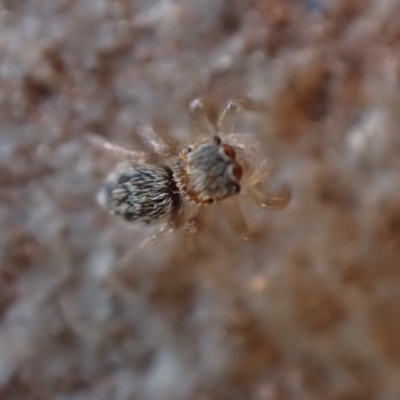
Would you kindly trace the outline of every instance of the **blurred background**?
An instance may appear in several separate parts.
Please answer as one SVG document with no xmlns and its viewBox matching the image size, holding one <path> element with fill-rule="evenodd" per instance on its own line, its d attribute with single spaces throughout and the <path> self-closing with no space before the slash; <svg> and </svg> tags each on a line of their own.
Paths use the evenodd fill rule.
<svg viewBox="0 0 400 400">
<path fill-rule="evenodd" d="M 400 2 L 395 0 L 0 0 L 0 400 L 114 400 L 396 400 L 400 399 L 400 117 Z M 283 212 L 265 211 L 246 201 L 241 204 L 253 233 L 253 240 L 245 243 L 232 231 L 222 215 L 223 205 L 210 206 L 204 228 L 191 251 L 182 251 L 182 234 L 170 235 L 124 268 L 116 267 L 124 255 L 151 232 L 130 229 L 104 213 L 95 202 L 96 192 L 115 159 L 88 146 L 83 134 L 92 131 L 120 144 L 136 148 L 135 122 L 149 120 L 164 138 L 191 143 L 187 105 L 200 94 L 211 97 L 216 111 L 235 95 L 248 95 L 269 105 L 268 116 L 243 116 L 238 125 L 259 135 L 275 168 L 267 187 L 272 192 L 289 183 L 294 194 L 290 204 Z"/>
</svg>

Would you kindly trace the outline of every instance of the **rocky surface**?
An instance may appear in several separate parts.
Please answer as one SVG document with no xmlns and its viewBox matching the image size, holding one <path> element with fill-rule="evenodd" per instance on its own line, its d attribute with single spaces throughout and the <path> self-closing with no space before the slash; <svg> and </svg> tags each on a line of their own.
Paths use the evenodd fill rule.
<svg viewBox="0 0 400 400">
<path fill-rule="evenodd" d="M 79 0 L 1 0 L 0 25 L 0 399 L 109 400 L 243 400 L 395 400 L 400 398 L 400 191 L 399 80 L 400 6 L 397 0 L 320 0 L 298 2 L 287 0 Z M 210 206 L 204 227 L 191 250 L 182 251 L 182 234 L 170 235 L 134 262 L 118 269 L 121 259 L 152 231 L 131 229 L 106 215 L 95 203 L 96 191 L 115 159 L 92 150 L 83 137 L 93 131 L 115 142 L 133 147 L 138 146 L 133 126 L 139 121 L 150 120 L 163 137 L 190 143 L 188 104 L 195 96 L 208 95 L 218 106 L 239 93 L 264 101 L 270 107 L 267 117 L 243 118 L 241 124 L 259 135 L 276 167 L 268 186 L 275 191 L 283 184 L 291 185 L 294 197 L 285 212 L 266 211 L 245 200 L 242 205 L 254 234 L 253 241 L 243 243 L 227 225 L 222 206 Z"/>
</svg>

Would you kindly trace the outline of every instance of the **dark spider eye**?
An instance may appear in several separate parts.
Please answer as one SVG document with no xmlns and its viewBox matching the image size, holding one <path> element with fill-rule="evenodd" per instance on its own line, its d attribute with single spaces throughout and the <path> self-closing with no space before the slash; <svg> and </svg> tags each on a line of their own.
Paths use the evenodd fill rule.
<svg viewBox="0 0 400 400">
<path fill-rule="evenodd" d="M 215 135 L 213 138 L 213 142 L 215 145 L 219 145 L 221 144 L 221 140 L 219 136 Z"/>
<path fill-rule="evenodd" d="M 222 146 L 226 155 L 233 160 L 236 158 L 236 153 L 233 147 L 229 145 L 225 144 Z"/>
<path fill-rule="evenodd" d="M 192 148 L 190 147 L 188 147 L 184 149 L 183 152 L 185 154 L 187 154 L 191 152 L 192 150 Z"/>
<path fill-rule="evenodd" d="M 207 204 L 211 204 L 215 201 L 212 199 L 208 199 L 204 202 Z"/>
<path fill-rule="evenodd" d="M 241 189 L 240 185 L 236 184 L 233 184 L 231 188 L 232 193 L 239 193 Z"/>
<path fill-rule="evenodd" d="M 243 173 L 242 166 L 241 168 L 240 164 L 237 163 L 233 165 L 232 172 L 233 176 L 239 181 L 241 180 Z"/>
</svg>

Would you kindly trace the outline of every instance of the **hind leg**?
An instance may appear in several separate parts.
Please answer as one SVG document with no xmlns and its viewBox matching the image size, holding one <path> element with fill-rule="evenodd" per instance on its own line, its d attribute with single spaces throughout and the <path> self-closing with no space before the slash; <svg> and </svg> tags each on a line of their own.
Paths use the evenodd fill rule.
<svg viewBox="0 0 400 400">
<path fill-rule="evenodd" d="M 172 233 L 176 228 L 175 224 L 170 221 L 165 223 L 159 227 L 150 235 L 146 238 L 137 246 L 133 249 L 128 252 L 121 260 L 118 264 L 116 270 L 122 270 L 128 266 L 128 265 L 132 265 L 143 252 L 150 249 L 166 236 L 168 233 Z"/>
<path fill-rule="evenodd" d="M 138 151 L 131 150 L 108 141 L 104 138 L 98 135 L 92 134 L 88 134 L 87 138 L 90 144 L 94 146 L 112 154 L 118 158 L 124 159 L 128 159 L 135 162 L 145 162 L 148 156 L 146 152 Z"/>
<path fill-rule="evenodd" d="M 150 123 L 140 123 L 136 125 L 135 130 L 136 133 L 144 144 L 148 147 L 149 151 L 156 157 L 167 157 L 175 155 L 179 152 L 177 148 L 178 143 L 168 142 L 155 132 Z"/>
</svg>

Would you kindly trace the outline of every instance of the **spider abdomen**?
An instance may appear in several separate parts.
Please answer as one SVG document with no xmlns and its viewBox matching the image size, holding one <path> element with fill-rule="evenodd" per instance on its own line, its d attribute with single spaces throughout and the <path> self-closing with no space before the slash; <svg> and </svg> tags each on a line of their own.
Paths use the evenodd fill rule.
<svg viewBox="0 0 400 400">
<path fill-rule="evenodd" d="M 155 223 L 169 216 L 179 209 L 181 203 L 180 196 L 173 179 L 173 173 L 169 167 L 160 165 L 144 164 L 137 164 L 127 161 L 120 164 L 110 173 L 105 182 L 98 195 L 99 202 L 110 214 L 119 216 L 130 222 L 143 222 L 147 224 Z"/>
</svg>

